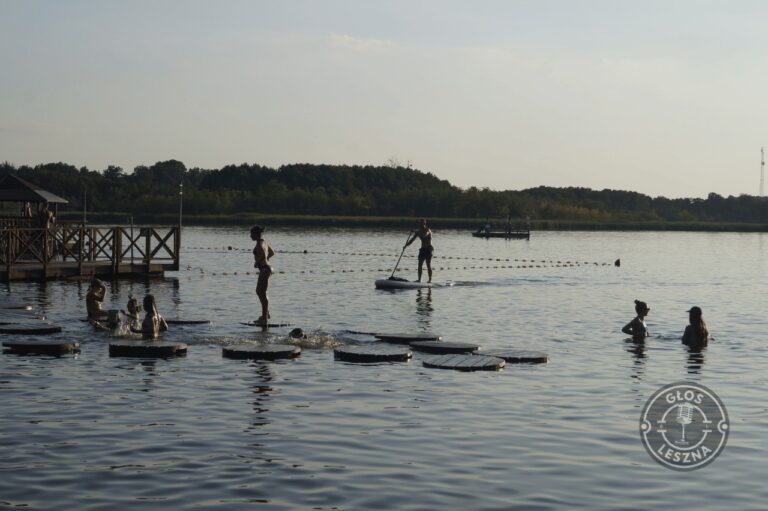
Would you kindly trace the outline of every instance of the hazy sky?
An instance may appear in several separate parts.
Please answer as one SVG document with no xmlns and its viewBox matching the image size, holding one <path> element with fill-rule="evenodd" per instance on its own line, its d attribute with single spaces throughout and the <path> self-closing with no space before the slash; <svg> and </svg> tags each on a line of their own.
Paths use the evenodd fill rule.
<svg viewBox="0 0 768 511">
<path fill-rule="evenodd" d="M 249 162 L 273 166 L 296 162 L 381 165 L 394 158 L 462 186 L 519 189 L 541 185 L 625 189 L 672 197 L 759 193 L 761 145 L 768 145 L 768 2 L 691 0 L 371 1 L 170 1 L 24 1 L 0 0 L 0 159 L 19 165 L 61 161 L 100 170 L 113 163 L 127 169 L 175 157 L 190 167 L 219 168 L 225 164 Z"/>
</svg>

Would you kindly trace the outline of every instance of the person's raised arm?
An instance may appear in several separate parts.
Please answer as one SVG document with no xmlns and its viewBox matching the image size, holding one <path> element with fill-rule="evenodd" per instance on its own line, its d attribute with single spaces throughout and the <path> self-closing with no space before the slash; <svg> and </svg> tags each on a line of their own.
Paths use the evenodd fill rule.
<svg viewBox="0 0 768 511">
<path fill-rule="evenodd" d="M 634 319 L 631 321 L 626 325 L 622 328 L 622 332 L 629 335 L 634 335 L 633 326 L 635 320 Z"/>
<path fill-rule="evenodd" d="M 271 246 L 268 246 L 268 249 L 267 260 L 275 255 L 275 253 Z"/>
<path fill-rule="evenodd" d="M 417 231 L 411 231 L 412 235 L 406 243 L 404 247 L 406 247 L 413 243 L 418 236 Z"/>
</svg>

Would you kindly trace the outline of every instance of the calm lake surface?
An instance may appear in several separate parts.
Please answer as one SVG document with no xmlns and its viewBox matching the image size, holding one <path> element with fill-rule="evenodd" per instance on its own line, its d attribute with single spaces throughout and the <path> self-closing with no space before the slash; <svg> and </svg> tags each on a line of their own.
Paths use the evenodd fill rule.
<svg viewBox="0 0 768 511">
<path fill-rule="evenodd" d="M 87 282 L 11 283 L 2 292 L 29 302 L 65 329 L 56 337 L 81 341 L 82 354 L 57 358 L 0 354 L 0 508 L 101 510 L 130 509 L 392 509 L 415 510 L 458 509 L 765 509 L 768 429 L 764 284 L 768 275 L 768 237 L 764 234 L 636 232 L 535 232 L 530 241 L 478 240 L 463 231 L 435 231 L 435 282 L 453 281 L 455 286 L 394 292 L 374 290 L 374 279 L 389 276 L 407 233 L 389 230 L 273 228 L 264 235 L 276 251 L 270 294 L 273 321 L 289 322 L 312 334 L 294 361 L 260 362 L 223 359 L 220 347 L 233 343 L 284 342 L 289 328 L 272 328 L 268 334 L 241 324 L 260 315 L 247 228 L 183 228 L 182 271 L 155 280 L 110 282 L 104 308 L 125 308 L 129 295 L 155 294 L 160 312 L 168 318 L 212 319 L 211 326 L 173 326 L 164 339 L 189 343 L 187 357 L 164 360 L 109 358 L 109 334 L 94 332 L 84 319 Z M 641 444 L 637 425 L 643 404 L 660 386 L 682 380 L 702 383 L 717 393 L 729 411 L 732 431 L 725 450 L 711 465 L 693 472 L 675 472 L 654 463 Z M 451 341 L 472 341 L 488 349 L 511 347 L 544 351 L 551 357 L 548 365 L 508 365 L 502 372 L 462 372 L 423 368 L 418 351 L 409 363 L 354 364 L 333 360 L 333 343 L 370 342 L 373 338 L 349 332 L 436 332 Z M 689 354 L 679 340 L 691 305 L 699 305 L 715 339 L 701 355 Z M 642 347 L 626 341 L 620 328 L 634 317 L 633 299 L 646 300 L 652 309 L 646 322 L 652 335 Z M 399 275 L 415 280 L 416 243 L 405 252 Z"/>
</svg>

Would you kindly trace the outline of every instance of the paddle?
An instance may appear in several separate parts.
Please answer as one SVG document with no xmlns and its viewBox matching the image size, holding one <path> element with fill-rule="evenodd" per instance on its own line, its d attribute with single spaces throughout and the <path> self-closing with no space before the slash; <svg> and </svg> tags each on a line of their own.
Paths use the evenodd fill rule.
<svg viewBox="0 0 768 511">
<path fill-rule="evenodd" d="M 406 242 L 406 245 L 404 245 L 400 255 L 394 268 L 391 275 L 388 279 L 389 280 L 393 280 L 397 279 L 394 276 L 396 270 L 403 255 L 407 245 L 407 243 L 411 236 L 414 231 L 409 231 Z"/>
</svg>

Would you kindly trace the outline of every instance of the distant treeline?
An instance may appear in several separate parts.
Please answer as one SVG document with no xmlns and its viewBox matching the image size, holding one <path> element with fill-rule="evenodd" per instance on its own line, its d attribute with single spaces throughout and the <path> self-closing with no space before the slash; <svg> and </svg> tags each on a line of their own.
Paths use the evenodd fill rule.
<svg viewBox="0 0 768 511">
<path fill-rule="evenodd" d="M 654 198 L 635 192 L 604 189 L 540 187 L 516 191 L 495 191 L 485 188 L 461 189 L 431 174 L 400 166 L 354 166 L 294 164 L 273 168 L 253 164 L 229 165 L 219 169 L 186 168 L 182 161 L 170 160 L 147 166 L 138 166 L 130 174 L 115 166 L 96 171 L 61 163 L 17 167 L 7 162 L 0 165 L 0 175 L 10 172 L 68 200 L 69 204 L 59 211 L 80 212 L 86 199 L 88 212 L 140 215 L 167 215 L 179 212 L 179 184 L 183 182 L 183 206 L 185 214 L 217 216 L 253 214 L 272 215 L 315 215 L 338 216 L 458 218 L 483 220 L 487 218 L 500 219 L 510 215 L 516 219 L 529 215 L 536 223 L 551 221 L 587 224 L 662 224 L 668 222 L 699 223 L 768 224 L 768 201 L 758 197 L 744 195 L 724 197 L 712 192 L 706 199 L 682 199 Z"/>
</svg>

